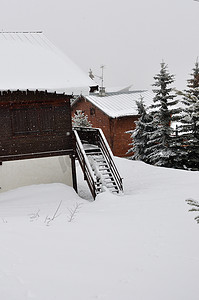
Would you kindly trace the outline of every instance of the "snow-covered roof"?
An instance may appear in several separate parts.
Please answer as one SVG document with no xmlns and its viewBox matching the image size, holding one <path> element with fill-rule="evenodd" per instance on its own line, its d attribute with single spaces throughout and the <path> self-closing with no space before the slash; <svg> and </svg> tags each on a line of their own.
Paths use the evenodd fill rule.
<svg viewBox="0 0 199 300">
<path fill-rule="evenodd" d="M 42 32 L 0 32 L 0 91 L 7 90 L 45 90 L 52 92 L 71 94 L 88 94 L 89 86 L 93 85 L 93 81 L 76 65 L 50 42 Z"/>
<path fill-rule="evenodd" d="M 154 94 L 155 93 L 148 91 L 138 90 L 140 91 L 118 92 L 106 93 L 106 95 L 104 96 L 99 96 L 99 94 L 91 94 L 88 96 L 86 96 L 86 99 L 101 110 L 110 117 L 113 118 L 128 116 L 137 115 L 137 108 L 136 101 L 141 99 L 141 96 L 146 106 L 152 105 Z"/>
</svg>

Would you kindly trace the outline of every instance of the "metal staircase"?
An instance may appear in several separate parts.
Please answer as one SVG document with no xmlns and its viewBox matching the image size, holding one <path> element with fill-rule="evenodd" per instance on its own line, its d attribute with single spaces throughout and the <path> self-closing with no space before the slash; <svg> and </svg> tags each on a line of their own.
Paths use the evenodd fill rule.
<svg viewBox="0 0 199 300">
<path fill-rule="evenodd" d="M 87 182 L 93 197 L 95 199 L 97 195 L 107 189 L 114 193 L 119 193 L 123 191 L 122 179 L 119 173 L 113 160 L 113 155 L 111 150 L 107 142 L 101 129 L 95 128 L 74 128 L 74 132 L 76 145 L 76 154 L 83 172 L 84 178 Z"/>
</svg>

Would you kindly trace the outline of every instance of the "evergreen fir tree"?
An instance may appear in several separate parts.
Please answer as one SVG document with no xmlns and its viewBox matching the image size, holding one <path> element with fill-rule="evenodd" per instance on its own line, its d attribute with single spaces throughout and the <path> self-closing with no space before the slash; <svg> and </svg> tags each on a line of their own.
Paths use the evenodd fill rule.
<svg viewBox="0 0 199 300">
<path fill-rule="evenodd" d="M 88 116 L 84 114 L 85 113 L 81 110 L 76 110 L 74 117 L 72 117 L 72 126 L 75 127 L 90 127 L 91 129 L 92 125 L 91 123 L 88 119 Z"/>
<path fill-rule="evenodd" d="M 187 80 L 188 83 L 187 86 L 189 88 L 188 92 L 190 92 L 197 97 L 199 96 L 199 89 L 198 91 L 199 85 L 199 68 L 198 59 L 195 64 L 195 68 L 193 68 L 193 73 L 191 74 L 192 78 Z"/>
<path fill-rule="evenodd" d="M 155 83 L 152 85 L 156 87 L 153 91 L 155 94 L 153 101 L 154 102 L 151 106 L 151 114 L 153 118 L 153 123 L 151 127 L 151 131 L 149 134 L 149 139 L 146 152 L 147 152 L 150 163 L 156 165 L 168 167 L 178 167 L 178 156 L 176 146 L 176 138 L 174 134 L 174 130 L 171 126 L 171 122 L 178 120 L 179 116 L 180 109 L 175 107 L 179 100 L 175 100 L 176 96 L 172 88 L 168 86 L 174 82 L 174 75 L 169 74 L 167 67 L 163 61 L 161 65 L 160 73 L 155 76 L 154 75 Z"/>
<path fill-rule="evenodd" d="M 152 119 L 147 113 L 143 99 L 141 97 L 140 101 L 136 101 L 137 108 L 139 117 L 137 121 L 135 121 L 136 127 L 135 129 L 127 132 L 127 133 L 131 133 L 132 143 L 129 145 L 133 146 L 129 149 L 128 153 L 133 153 L 133 154 L 130 159 L 142 160 L 140 161 L 148 162 L 148 160 L 145 152 L 147 144 L 147 140 L 148 136 L 147 134 L 150 129 L 150 124 L 152 120 Z"/>
<path fill-rule="evenodd" d="M 184 107 L 183 114 L 181 120 L 182 125 L 180 129 L 183 139 L 184 147 L 186 150 L 186 164 L 188 168 L 193 169 L 199 170 L 199 65 L 197 60 L 193 69 L 193 73 L 191 74 L 192 78 L 186 81 L 188 82 L 187 86 L 188 88 L 183 94 L 183 101 Z"/>
</svg>

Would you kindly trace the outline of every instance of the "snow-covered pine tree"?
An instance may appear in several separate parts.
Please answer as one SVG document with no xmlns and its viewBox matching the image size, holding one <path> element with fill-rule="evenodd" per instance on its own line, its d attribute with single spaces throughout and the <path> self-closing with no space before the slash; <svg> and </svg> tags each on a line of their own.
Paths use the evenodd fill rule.
<svg viewBox="0 0 199 300">
<path fill-rule="evenodd" d="M 84 114 L 85 113 L 81 110 L 76 110 L 74 117 L 72 117 L 72 126 L 75 127 L 87 127 L 91 128 L 92 126 L 91 122 L 88 120 L 88 116 Z"/>
<path fill-rule="evenodd" d="M 139 117 L 137 121 L 135 121 L 136 126 L 137 127 L 133 130 L 126 132 L 131 134 L 132 141 L 131 146 L 131 147 L 128 152 L 134 154 L 130 157 L 131 159 L 140 160 L 146 162 L 148 162 L 147 157 L 145 151 L 146 148 L 148 135 L 147 134 L 150 129 L 150 124 L 152 120 L 152 117 L 147 114 L 146 108 L 143 100 L 143 96 L 139 101 L 136 101 L 137 108 Z"/>
<path fill-rule="evenodd" d="M 160 73 L 154 76 L 155 83 L 152 85 L 156 87 L 153 91 L 155 94 L 153 101 L 154 102 L 151 106 L 151 114 L 153 118 L 153 123 L 151 127 L 151 132 L 147 135 L 149 135 L 147 147 L 146 151 L 150 163 L 155 165 L 169 167 L 178 167 L 179 161 L 178 156 L 178 152 L 176 146 L 176 137 L 174 134 L 174 130 L 171 126 L 171 122 L 178 120 L 179 116 L 180 109 L 176 107 L 178 100 L 175 100 L 176 95 L 173 91 L 173 88 L 169 87 L 174 81 L 174 75 L 169 74 L 167 67 L 163 61 L 161 65 Z"/>
<path fill-rule="evenodd" d="M 197 60 L 193 69 L 193 73 L 191 74 L 192 78 L 188 80 L 187 89 L 183 94 L 183 101 L 184 106 L 183 113 L 181 120 L 182 125 L 180 129 L 183 137 L 184 147 L 186 150 L 186 164 L 188 168 L 195 170 L 199 170 L 199 65 Z"/>
</svg>

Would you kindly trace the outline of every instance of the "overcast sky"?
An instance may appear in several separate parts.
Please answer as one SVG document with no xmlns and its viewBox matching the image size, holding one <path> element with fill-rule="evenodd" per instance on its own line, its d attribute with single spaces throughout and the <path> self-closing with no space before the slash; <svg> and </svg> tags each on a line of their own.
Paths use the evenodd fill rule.
<svg viewBox="0 0 199 300">
<path fill-rule="evenodd" d="M 6 31 L 29 31 L 42 30 L 49 39 L 73 60 L 83 71 L 88 72 L 90 68 L 94 70 L 94 74 L 101 75 L 100 65 L 105 64 L 104 79 L 106 87 L 127 86 L 133 84 L 134 89 L 151 89 L 154 81 L 153 76 L 159 72 L 161 60 L 164 60 L 168 65 L 170 72 L 176 76 L 175 86 L 179 89 L 184 89 L 195 62 L 199 54 L 199 2 L 191 0 L 86 0 L 1 0 L 0 29 Z"/>
</svg>

